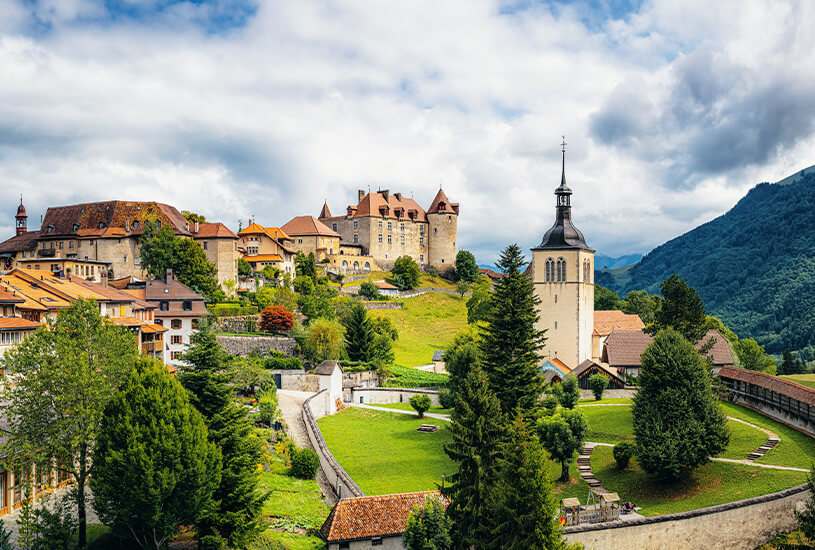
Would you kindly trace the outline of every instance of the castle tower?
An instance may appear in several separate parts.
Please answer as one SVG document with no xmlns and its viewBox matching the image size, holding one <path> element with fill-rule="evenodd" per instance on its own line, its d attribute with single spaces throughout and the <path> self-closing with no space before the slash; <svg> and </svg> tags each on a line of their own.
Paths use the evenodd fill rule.
<svg viewBox="0 0 815 550">
<path fill-rule="evenodd" d="M 22 201 L 22 196 L 21 201 L 16 214 L 16 235 L 18 236 L 23 234 L 27 232 L 27 213 Z"/>
<path fill-rule="evenodd" d="M 428 252 L 428 264 L 438 269 L 445 269 L 454 267 L 457 250 L 456 244 L 457 236 L 457 222 L 459 211 L 459 204 L 450 202 L 443 190 L 440 188 L 431 205 L 426 213 L 429 233 L 427 242 Z"/>
<path fill-rule="evenodd" d="M 537 328 L 546 331 L 546 342 L 541 354 L 547 359 L 556 357 L 573 369 L 585 360 L 592 358 L 592 336 L 594 320 L 594 251 L 586 244 L 583 234 L 572 224 L 570 199 L 572 192 L 565 184 L 565 140 L 562 145 L 563 163 L 561 185 L 555 190 L 556 200 L 556 219 L 554 225 L 545 234 L 540 245 L 532 249 L 533 256 L 532 267 L 534 290 L 540 301 L 538 312 L 540 317 Z"/>
</svg>

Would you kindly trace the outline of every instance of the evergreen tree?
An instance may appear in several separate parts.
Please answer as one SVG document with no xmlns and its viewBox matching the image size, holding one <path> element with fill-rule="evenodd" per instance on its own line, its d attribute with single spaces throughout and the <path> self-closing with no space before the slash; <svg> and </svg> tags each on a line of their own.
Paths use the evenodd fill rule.
<svg viewBox="0 0 815 550">
<path fill-rule="evenodd" d="M 783 359 L 781 364 L 778 369 L 778 374 L 795 374 L 796 368 L 795 361 L 792 353 L 787 347 L 783 354 Z"/>
<path fill-rule="evenodd" d="M 487 320 L 491 308 L 490 301 L 492 295 L 491 290 L 491 283 L 489 279 L 486 275 L 481 275 L 473 285 L 471 297 L 467 300 L 467 318 L 469 324 Z"/>
<path fill-rule="evenodd" d="M 536 309 L 539 299 L 534 295 L 532 281 L 520 271 L 526 263 L 518 246 L 514 243 L 504 250 L 497 264 L 506 275 L 495 286 L 488 317 L 481 344 L 481 360 L 488 375 L 491 388 L 498 398 L 502 408 L 506 413 L 520 407 L 525 417 L 531 417 L 539 406 L 538 401 L 543 391 L 544 379 L 540 372 L 538 351 L 545 341 L 543 332 L 536 329 L 535 325 L 539 318 Z"/>
<path fill-rule="evenodd" d="M 221 451 L 221 479 L 213 494 L 216 505 L 205 515 L 198 519 L 199 534 L 203 536 L 219 535 L 228 541 L 231 546 L 240 547 L 252 541 L 259 533 L 262 506 L 266 496 L 260 491 L 256 466 L 262 459 L 262 442 L 252 434 L 253 427 L 242 408 L 234 401 L 225 369 L 229 358 L 218 343 L 210 319 L 201 319 L 197 330 L 191 337 L 191 345 L 182 358 L 188 365 L 182 368 L 179 378 L 187 392 L 191 403 L 203 416 L 208 428 L 208 437 Z"/>
<path fill-rule="evenodd" d="M 428 497 L 422 507 L 414 507 L 408 519 L 403 539 L 403 546 L 408 550 L 452 550 L 452 541 L 450 534 L 452 523 L 445 511 L 439 499 Z"/>
<path fill-rule="evenodd" d="M 345 324 L 345 346 L 350 360 L 367 362 L 371 360 L 371 349 L 376 335 L 366 310 L 362 304 L 357 303 L 353 306 Z"/>
<path fill-rule="evenodd" d="M 491 510 L 491 537 L 486 547 L 499 550 L 560 549 L 567 548 L 556 524 L 557 505 L 552 495 L 552 483 L 547 474 L 546 459 L 541 444 L 520 416 L 516 416 L 508 428 L 508 437 L 501 447 L 496 483 L 489 499 L 489 506 Z"/>
<path fill-rule="evenodd" d="M 455 268 L 456 276 L 459 281 L 463 281 L 473 283 L 478 279 L 479 273 L 477 264 L 474 255 L 470 252 L 466 250 L 460 250 L 457 254 L 455 260 Z"/>
<path fill-rule="evenodd" d="M 480 351 L 479 347 L 481 340 L 479 332 L 472 327 L 468 327 L 457 334 L 449 348 L 445 352 L 443 356 L 445 367 L 449 374 L 448 389 L 455 395 L 466 379 L 471 369 L 480 367 Z"/>
<path fill-rule="evenodd" d="M 94 452 L 95 473 L 90 482 L 94 495 L 94 506 L 103 522 L 121 537 L 135 541 L 141 548 L 162 549 L 178 533 L 180 526 L 193 523 L 212 506 L 212 494 L 220 479 L 220 453 L 217 446 L 207 440 L 207 429 L 201 414 L 192 407 L 183 388 L 167 371 L 163 364 L 148 359 L 138 361 L 123 388 L 108 404 L 98 435 Z"/>
<path fill-rule="evenodd" d="M 706 315 L 704 305 L 697 291 L 674 273 L 660 285 L 660 290 L 663 297 L 658 308 L 655 313 L 655 321 L 648 329 L 649 334 L 655 334 L 660 330 L 671 327 L 691 342 L 697 342 L 704 336 L 706 329 Z"/>
<path fill-rule="evenodd" d="M 675 480 L 683 471 L 707 463 L 710 456 L 715 456 L 725 449 L 729 441 L 727 421 L 720 404 L 713 391 L 707 364 L 698 351 L 676 330 L 670 328 L 658 331 L 653 342 L 641 356 L 640 388 L 633 403 L 633 419 L 638 461 L 643 470 L 661 479 Z"/>
<path fill-rule="evenodd" d="M 492 393 L 483 370 L 476 366 L 467 375 L 455 397 L 455 404 L 451 417 L 452 422 L 449 429 L 453 440 L 445 445 L 445 452 L 458 466 L 457 472 L 448 477 L 449 483 L 443 487 L 443 494 L 451 500 L 447 512 L 453 522 L 452 538 L 456 549 L 465 549 L 473 546 L 477 549 L 483 548 L 490 537 L 490 512 L 487 500 L 494 484 L 498 447 L 503 434 L 502 415 L 498 400 Z"/>
</svg>

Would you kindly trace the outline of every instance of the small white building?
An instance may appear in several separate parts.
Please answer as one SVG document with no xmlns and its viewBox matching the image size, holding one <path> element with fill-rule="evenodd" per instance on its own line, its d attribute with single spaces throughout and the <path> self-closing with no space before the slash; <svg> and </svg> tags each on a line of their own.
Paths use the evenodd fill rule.
<svg viewBox="0 0 815 550">
<path fill-rule="evenodd" d="M 315 369 L 313 374 L 319 375 L 319 391 L 326 390 L 327 405 L 326 409 L 329 415 L 337 412 L 337 401 L 342 401 L 343 391 L 343 371 L 337 360 L 326 360 L 319 364 Z"/>
<path fill-rule="evenodd" d="M 372 284 L 379 290 L 380 295 L 391 297 L 398 297 L 399 289 L 395 286 L 391 284 L 384 281 L 377 281 Z"/>
<path fill-rule="evenodd" d="M 420 492 L 349 498 L 344 499 L 336 504 L 320 529 L 319 534 L 327 544 L 327 550 L 354 550 L 367 549 L 373 546 L 393 550 L 403 550 L 402 539 L 410 514 L 415 506 L 422 506 L 429 499 L 441 499 L 442 505 L 446 508 L 448 501 L 437 491 Z"/>
</svg>

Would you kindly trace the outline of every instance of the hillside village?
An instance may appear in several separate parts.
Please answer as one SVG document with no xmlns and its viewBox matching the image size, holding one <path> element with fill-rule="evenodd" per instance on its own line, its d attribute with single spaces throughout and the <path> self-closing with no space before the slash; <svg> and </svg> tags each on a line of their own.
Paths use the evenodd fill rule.
<svg viewBox="0 0 815 550">
<path fill-rule="evenodd" d="M 638 293 L 609 301 L 610 291 L 595 285 L 594 251 L 572 221 L 572 190 L 567 186 L 564 148 L 561 183 L 555 190 L 555 221 L 526 261 L 517 245 L 504 249 L 498 271 L 478 267 L 473 256 L 456 243 L 460 208 L 440 188 L 426 210 L 400 193 L 359 191 L 357 201 L 336 217 L 325 203 L 317 217 L 302 214 L 280 225 L 265 225 L 254 219 L 237 229 L 158 202 L 110 201 L 47 208 L 39 228 L 29 230 L 28 214 L 22 200 L 15 214 L 16 234 L 0 244 L 0 336 L 0 352 L 10 375 L 25 381 L 26 343 L 47 341 L 69 317 L 92 305 L 87 322 L 129 334 L 128 356 L 153 360 L 195 395 L 194 377 L 214 377 L 240 408 L 245 436 L 256 437 L 260 472 L 246 498 L 270 491 L 256 506 L 255 547 L 226 536 L 223 544 L 260 549 L 261 541 L 284 548 L 399 548 L 408 543 L 415 507 L 448 509 L 453 537 L 465 520 L 454 506 L 469 489 L 454 473 L 468 464 L 453 444 L 451 430 L 467 430 L 466 414 L 475 414 L 473 421 L 493 416 L 471 373 L 484 372 L 503 410 L 534 410 L 549 491 L 547 529 L 587 548 L 605 548 L 621 531 L 604 527 L 628 521 L 652 538 L 667 513 L 682 523 L 682 513 L 739 500 L 734 515 L 778 513 L 780 531 L 794 528 L 793 503 L 804 500 L 809 457 L 815 453 L 815 392 L 805 375 L 778 376 L 775 361 L 706 312 L 695 291 L 677 277 L 664 281 L 661 297 Z M 698 399 L 725 400 L 718 418 L 721 441 L 681 466 L 695 472 L 665 493 L 644 491 L 631 479 L 670 467 L 647 463 L 646 449 L 668 444 L 671 435 L 648 441 L 631 412 L 654 378 L 652 358 L 669 338 L 692 344 L 686 353 L 700 361 L 685 376 L 710 381 Z M 38 461 L 0 470 L 0 511 L 6 523 L 88 475 L 59 461 Z M 768 527 L 718 529 L 720 512 L 712 507 L 692 529 L 693 537 L 760 545 Z M 26 424 L 12 404 L 2 422 L 13 446 Z M 98 524 L 98 548 L 110 544 L 112 533 Z M 546 430 L 565 430 L 567 445 Z M 503 316 L 494 313 L 505 298 L 510 309 Z M 91 476 L 89 488 L 102 491 L 102 482 Z M 682 414 L 706 409 L 701 400 Z M 391 459 L 395 456 L 411 457 L 405 464 Z M 294 510 L 292 498 L 307 503 Z"/>
</svg>

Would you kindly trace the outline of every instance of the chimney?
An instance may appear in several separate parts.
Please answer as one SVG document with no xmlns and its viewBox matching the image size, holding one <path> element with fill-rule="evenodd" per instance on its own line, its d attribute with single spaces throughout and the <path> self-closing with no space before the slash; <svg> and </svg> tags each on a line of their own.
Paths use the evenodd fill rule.
<svg viewBox="0 0 815 550">
<path fill-rule="evenodd" d="M 172 284 L 174 279 L 172 269 L 167 269 L 166 272 L 166 277 L 165 281 L 167 285 L 171 285 Z"/>
<path fill-rule="evenodd" d="M 389 195 L 389 190 L 387 189 L 383 190 L 380 191 L 380 192 L 385 200 L 386 201 L 388 201 Z"/>
<path fill-rule="evenodd" d="M 197 219 L 194 223 L 194 232 L 196 235 L 199 231 L 199 222 Z"/>
<path fill-rule="evenodd" d="M 101 268 L 100 273 L 100 282 L 103 287 L 108 287 L 108 274 L 107 270 Z"/>
<path fill-rule="evenodd" d="M 402 198 L 402 194 L 400 193 L 394 193 L 394 197 L 395 197 L 397 201 L 401 202 Z"/>
<path fill-rule="evenodd" d="M 358 202 L 361 202 L 363 199 L 365 195 L 365 191 L 363 189 L 359 189 L 358 192 Z"/>
</svg>

